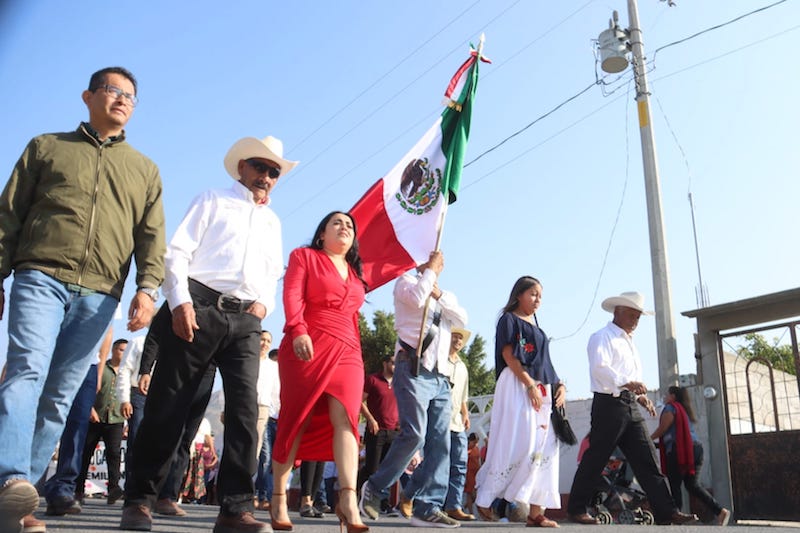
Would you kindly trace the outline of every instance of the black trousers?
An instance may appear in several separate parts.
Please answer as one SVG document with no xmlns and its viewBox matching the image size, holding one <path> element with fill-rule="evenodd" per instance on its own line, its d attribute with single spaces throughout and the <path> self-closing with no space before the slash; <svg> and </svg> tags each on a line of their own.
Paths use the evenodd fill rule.
<svg viewBox="0 0 800 533">
<path fill-rule="evenodd" d="M 159 492 L 158 499 L 169 499 L 177 502 L 190 461 L 190 449 L 203 418 L 211 397 L 216 371 L 216 365 L 212 363 L 208 368 L 191 404 L 184 425 L 183 433 L 178 446 L 175 452 L 169 472 Z"/>
<path fill-rule="evenodd" d="M 146 505 L 152 507 L 170 466 L 172 457 L 184 431 L 184 424 L 209 366 L 215 362 L 221 374 L 226 401 L 225 410 L 224 452 L 221 460 L 217 484 L 221 513 L 232 515 L 253 510 L 253 485 L 252 476 L 256 469 L 256 449 L 260 442 L 256 435 L 257 411 L 256 383 L 258 374 L 261 321 L 250 313 L 221 312 L 213 303 L 193 293 L 194 307 L 199 328 L 191 344 L 175 336 L 171 329 L 172 314 L 162 309 L 157 315 L 152 326 L 160 333 L 158 363 L 152 378 L 144 415 L 135 443 L 135 483 L 126 487 L 126 505 Z"/>
<path fill-rule="evenodd" d="M 300 474 L 301 496 L 310 497 L 314 501 L 321 485 L 324 471 L 325 461 L 318 462 L 314 461 L 302 461 L 300 468 Z"/>
<path fill-rule="evenodd" d="M 616 397 L 606 394 L 595 393 L 592 406 L 591 419 L 590 445 L 584 454 L 574 477 L 567 509 L 569 514 L 579 514 L 584 513 L 601 481 L 601 473 L 614 449 L 618 446 L 625 455 L 638 481 L 646 493 L 657 523 L 669 523 L 672 513 L 675 509 L 667 480 L 661 473 L 656 458 L 656 451 L 643 420 L 639 407 L 632 398 Z"/>
<path fill-rule="evenodd" d="M 381 429 L 375 435 L 366 430 L 364 435 L 365 451 L 365 460 L 358 476 L 358 486 L 359 490 L 364 481 L 376 471 L 388 452 L 392 443 L 399 433 L 399 430 L 387 430 Z"/>
<path fill-rule="evenodd" d="M 710 493 L 703 487 L 699 483 L 697 477 L 699 473 L 703 462 L 704 452 L 702 445 L 695 441 L 693 450 L 695 463 L 695 474 L 691 474 L 681 475 L 678 465 L 677 454 L 674 448 L 666 455 L 667 473 L 675 506 L 680 509 L 682 506 L 682 497 L 681 484 L 683 483 L 689 493 L 693 495 L 703 502 L 713 512 L 715 516 L 721 512 L 722 507 Z"/>
<path fill-rule="evenodd" d="M 118 488 L 120 477 L 121 453 L 121 444 L 124 428 L 124 423 L 111 424 L 90 422 L 82 454 L 82 461 L 81 470 L 76 482 L 76 493 L 80 495 L 84 493 L 85 482 L 88 474 L 88 470 L 92 456 L 98 443 L 102 439 L 105 445 L 105 457 L 107 465 L 108 479 L 108 489 Z"/>
</svg>

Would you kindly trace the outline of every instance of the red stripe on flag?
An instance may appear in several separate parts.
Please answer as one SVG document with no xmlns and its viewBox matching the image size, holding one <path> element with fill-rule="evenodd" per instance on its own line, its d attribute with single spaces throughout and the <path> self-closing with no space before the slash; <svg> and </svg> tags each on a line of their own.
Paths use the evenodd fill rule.
<svg viewBox="0 0 800 533">
<path fill-rule="evenodd" d="M 453 92 L 459 82 L 461 78 L 464 74 L 476 60 L 476 56 L 471 55 L 459 68 L 452 78 L 449 84 L 445 93 L 445 97 L 455 100 L 459 98 L 461 94 L 453 96 Z"/>
<path fill-rule="evenodd" d="M 358 230 L 359 253 L 363 263 L 363 273 L 369 292 L 396 278 L 416 266 L 414 261 L 398 241 L 394 228 L 386 212 L 383 197 L 383 179 L 376 182 L 352 208 L 349 212 L 356 222 Z"/>
</svg>

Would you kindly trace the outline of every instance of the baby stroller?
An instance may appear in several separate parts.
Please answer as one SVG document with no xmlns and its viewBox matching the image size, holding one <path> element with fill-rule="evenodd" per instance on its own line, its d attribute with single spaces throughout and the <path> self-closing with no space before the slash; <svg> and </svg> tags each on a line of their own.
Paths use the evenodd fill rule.
<svg viewBox="0 0 800 533">
<path fill-rule="evenodd" d="M 633 476 L 632 471 L 623 455 L 619 453 L 611 457 L 603 471 L 602 476 L 604 485 L 596 494 L 593 502 L 595 513 L 600 523 L 605 524 L 619 523 L 624 524 L 641 524 L 650 525 L 654 524 L 654 515 L 648 510 L 644 510 L 640 507 L 646 500 L 646 495 L 643 491 L 632 486 Z"/>
</svg>

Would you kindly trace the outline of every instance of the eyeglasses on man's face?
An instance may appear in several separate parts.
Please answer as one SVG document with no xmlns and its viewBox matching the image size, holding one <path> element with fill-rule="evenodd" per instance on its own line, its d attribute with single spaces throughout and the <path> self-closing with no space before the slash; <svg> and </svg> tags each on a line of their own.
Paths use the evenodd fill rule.
<svg viewBox="0 0 800 533">
<path fill-rule="evenodd" d="M 107 95 L 111 96 L 115 99 L 120 99 L 118 98 L 123 97 L 126 103 L 133 107 L 137 105 L 138 101 L 138 97 L 135 95 L 124 91 L 120 88 L 113 85 L 106 85 L 100 86 L 95 89 L 96 90 L 103 89 Z"/>
<path fill-rule="evenodd" d="M 259 173 L 262 174 L 268 173 L 269 177 L 272 179 L 277 179 L 281 173 L 281 168 L 273 166 L 253 158 L 245 160 L 249 165 Z"/>
</svg>

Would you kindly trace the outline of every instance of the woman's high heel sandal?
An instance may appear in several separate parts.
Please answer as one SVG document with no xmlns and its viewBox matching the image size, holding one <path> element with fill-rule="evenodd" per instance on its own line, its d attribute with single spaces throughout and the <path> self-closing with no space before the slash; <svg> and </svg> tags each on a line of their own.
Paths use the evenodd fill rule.
<svg viewBox="0 0 800 533">
<path fill-rule="evenodd" d="M 272 530 L 277 531 L 293 531 L 293 524 L 289 521 L 285 522 L 281 522 L 275 519 L 273 511 L 277 506 L 274 505 L 270 505 L 269 510 Z M 272 497 L 286 497 L 286 493 L 277 493 L 273 492 Z"/>
<path fill-rule="evenodd" d="M 344 487 L 346 488 L 340 488 L 339 494 L 340 494 L 339 502 L 337 502 L 335 509 L 335 513 L 340 522 L 340 533 L 344 533 L 345 526 L 347 533 L 365 533 L 369 531 L 369 527 L 363 524 L 351 524 L 344 514 L 341 508 L 341 495 L 343 491 L 351 491 L 355 494 L 357 494 L 355 488 Z"/>
</svg>

